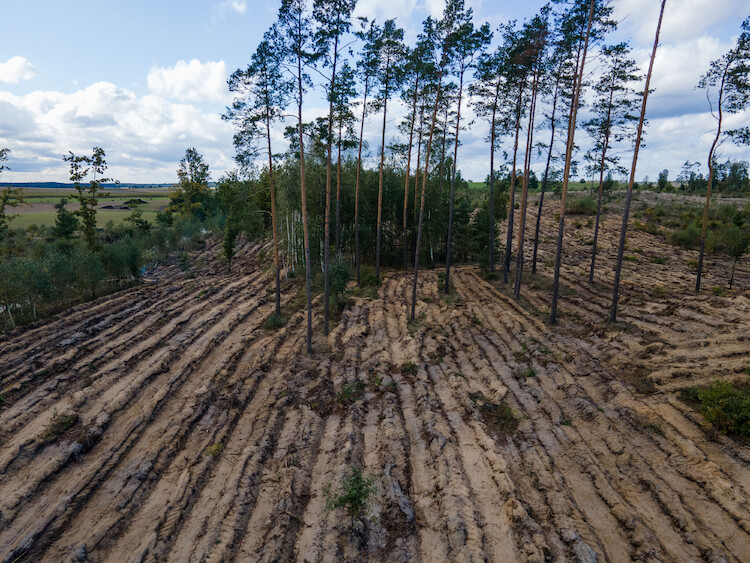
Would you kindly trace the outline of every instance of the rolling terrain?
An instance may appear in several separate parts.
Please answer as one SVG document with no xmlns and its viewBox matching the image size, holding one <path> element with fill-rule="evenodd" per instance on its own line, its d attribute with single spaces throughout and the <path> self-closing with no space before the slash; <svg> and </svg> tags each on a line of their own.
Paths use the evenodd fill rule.
<svg viewBox="0 0 750 563">
<path fill-rule="evenodd" d="M 679 389 L 720 378 L 741 381 L 750 362 L 750 267 L 746 259 L 738 265 L 734 290 L 720 295 L 690 293 L 694 277 L 687 262 L 697 253 L 677 249 L 644 232 L 630 230 L 618 324 L 606 323 L 619 218 L 604 216 L 595 284 L 587 284 L 590 227 L 567 225 L 559 326 L 547 325 L 554 241 L 543 238 L 538 275 L 526 277 L 519 303 L 501 281 L 487 280 L 475 266 L 457 267 L 453 276 L 454 294 L 442 299 L 434 271 L 421 272 L 416 322 L 408 322 L 412 276 L 395 272 L 386 276 L 375 299 L 354 298 L 327 339 L 316 337 L 314 357 L 306 357 L 304 311 L 298 309 L 278 331 L 262 328 L 274 307 L 272 283 L 259 244 L 245 243 L 231 273 L 212 259 L 218 248 L 214 242 L 193 253 L 207 265 L 189 275 L 169 267 L 152 281 L 74 308 L 56 318 L 0 335 L 0 392 L 7 398 L 0 412 L 0 561 L 519 561 L 746 561 L 750 556 L 750 449 L 732 439 L 706 431 L 699 414 L 678 399 Z M 376 490 L 365 517 L 354 524 L 343 510 L 327 510 L 324 489 L 338 485 L 353 464 L 375 478 Z M 725 285 L 730 264 L 718 257 L 709 257 L 704 287 Z M 292 304 L 300 285 L 289 280 L 283 286 L 282 303 Z M 543 221 L 543 233 L 557 233 L 551 209 Z M 321 334 L 322 319 L 315 315 L 316 334 Z"/>
</svg>

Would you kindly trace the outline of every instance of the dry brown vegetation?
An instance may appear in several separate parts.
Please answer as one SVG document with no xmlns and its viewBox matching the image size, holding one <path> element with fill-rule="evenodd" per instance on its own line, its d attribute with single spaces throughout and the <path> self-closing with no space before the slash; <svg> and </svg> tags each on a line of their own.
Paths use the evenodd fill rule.
<svg viewBox="0 0 750 563">
<path fill-rule="evenodd" d="M 476 267 L 457 267 L 451 280 L 457 297 L 441 301 L 434 272 L 421 273 L 416 320 L 409 324 L 411 277 L 400 273 L 385 276 L 378 299 L 355 298 L 327 339 L 314 341 L 315 355 L 305 356 L 305 313 L 300 308 L 283 327 L 271 331 L 262 326 L 274 309 L 273 279 L 256 261 L 258 247 L 243 245 L 231 274 L 211 260 L 215 246 L 200 251 L 207 265 L 190 275 L 167 268 L 160 279 L 75 308 L 59 317 L 1 335 L 0 478 L 0 557 L 3 561 L 130 560 L 468 561 L 569 560 L 747 560 L 750 553 L 750 449 L 706 428 L 699 414 L 677 398 L 680 389 L 720 378 L 743 382 L 750 359 L 750 266 L 739 263 L 735 289 L 720 296 L 688 292 L 694 278 L 689 263 L 698 253 L 678 250 L 646 232 L 630 232 L 618 324 L 606 323 L 619 218 L 610 213 L 601 227 L 599 268 L 593 287 L 586 284 L 592 228 L 583 224 L 566 232 L 559 327 L 547 326 L 554 241 L 543 240 L 539 274 L 525 280 L 518 304 L 501 282 L 487 281 Z M 327 510 L 325 490 L 337 489 L 353 466 L 374 477 L 374 492 L 361 516 L 354 519 L 342 508 Z M 727 263 L 711 258 L 706 273 L 706 287 L 726 285 Z M 289 282 L 281 295 L 288 309 L 300 286 Z M 554 204 L 541 232 L 554 232 Z M 317 334 L 323 318 L 315 316 Z"/>
</svg>

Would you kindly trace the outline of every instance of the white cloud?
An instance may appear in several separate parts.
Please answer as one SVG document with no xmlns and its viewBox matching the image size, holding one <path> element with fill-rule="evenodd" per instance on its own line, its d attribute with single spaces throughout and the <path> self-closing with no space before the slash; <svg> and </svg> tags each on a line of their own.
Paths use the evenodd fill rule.
<svg viewBox="0 0 750 563">
<path fill-rule="evenodd" d="M 31 64 L 26 58 L 19 56 L 11 57 L 6 63 L 0 63 L 0 82 L 14 84 L 24 80 L 28 80 L 35 77 L 37 73 Z"/>
<path fill-rule="evenodd" d="M 715 0 L 681 0 L 677 2 L 667 2 L 662 27 L 660 40 L 666 42 L 678 41 L 695 38 L 709 28 L 715 25 L 728 22 L 736 22 L 736 29 L 739 33 L 739 25 L 743 18 L 747 16 L 747 0 L 723 0 L 719 2 Z M 659 2 L 652 0 L 617 0 L 613 5 L 615 19 L 622 22 L 622 27 L 633 35 L 639 42 L 652 44 L 660 7 Z"/>
<path fill-rule="evenodd" d="M 174 67 L 165 68 L 155 67 L 148 73 L 147 80 L 149 89 L 156 95 L 177 100 L 228 103 L 231 99 L 226 81 L 228 76 L 225 61 L 201 63 L 198 59 L 193 59 L 189 63 L 182 60 L 178 61 Z"/>
<path fill-rule="evenodd" d="M 233 11 L 240 15 L 244 14 L 247 10 L 247 6 L 245 0 L 225 0 L 219 4 L 219 8 L 222 12 L 229 11 Z"/>
<path fill-rule="evenodd" d="M 381 23 L 387 19 L 394 19 L 398 18 L 399 23 L 403 26 L 414 11 L 417 4 L 417 0 L 401 0 L 397 3 L 392 0 L 359 0 L 353 14 L 356 17 L 364 16 L 370 19 L 376 19 Z"/>
<path fill-rule="evenodd" d="M 124 181 L 168 181 L 176 179 L 176 167 L 186 148 L 194 145 L 210 164 L 214 179 L 233 165 L 232 129 L 217 113 L 204 111 L 193 105 L 173 102 L 155 95 L 138 96 L 131 91 L 106 82 L 100 82 L 69 94 L 50 91 L 36 91 L 20 97 L 0 91 L 0 146 L 9 146 L 13 151 L 13 181 L 67 180 L 67 172 L 60 158 L 70 150 L 77 154 L 90 152 L 96 144 L 106 150 L 111 176 Z"/>
</svg>

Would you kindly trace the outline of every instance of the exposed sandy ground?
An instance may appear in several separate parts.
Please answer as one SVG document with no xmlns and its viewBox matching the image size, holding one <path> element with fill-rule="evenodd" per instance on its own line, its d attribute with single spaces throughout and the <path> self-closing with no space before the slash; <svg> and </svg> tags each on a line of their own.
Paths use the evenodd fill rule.
<svg viewBox="0 0 750 563">
<path fill-rule="evenodd" d="M 458 267 L 453 280 L 459 299 L 449 306 L 439 298 L 434 272 L 421 273 L 416 325 L 407 323 L 411 276 L 387 275 L 376 300 L 360 299 L 345 311 L 326 342 L 319 338 L 314 358 L 304 356 L 304 316 L 300 311 L 278 332 L 263 331 L 261 324 L 273 309 L 272 285 L 255 262 L 252 244 L 241 248 L 242 264 L 231 274 L 210 264 L 192 280 L 169 269 L 160 280 L 82 305 L 53 320 L 0 336 L 0 375 L 7 402 L 0 412 L 0 558 L 4 561 L 257 561 L 629 561 L 746 561 L 750 559 L 750 449 L 727 438 L 707 435 L 698 415 L 675 398 L 677 389 L 721 377 L 739 379 L 750 362 L 750 266 L 739 265 L 736 290 L 724 297 L 690 294 L 693 277 L 685 262 L 696 253 L 681 252 L 644 233 L 632 232 L 628 252 L 641 258 L 626 265 L 619 325 L 606 324 L 618 218 L 605 218 L 597 284 L 587 285 L 590 229 L 568 227 L 559 327 L 546 325 L 551 267 L 543 264 L 517 304 L 500 282 L 486 282 L 475 267 Z M 338 482 L 352 463 L 377 476 L 377 491 L 366 519 L 353 530 L 344 511 L 326 511 L 323 488 Z M 724 283 L 729 265 L 711 257 L 705 287 Z M 343 406 L 335 398 L 345 383 L 363 383 L 362 398 Z M 518 428 L 499 428 L 495 415 L 502 400 L 517 414 Z M 49 444 L 51 424 L 68 414 L 77 414 L 78 422 Z M 553 243 L 544 241 L 541 258 L 552 259 Z M 666 296 L 649 293 L 655 284 L 670 288 Z M 671 256 L 665 265 L 648 261 L 651 255 Z M 225 444 L 219 456 L 208 455 L 209 446 Z M 297 287 L 289 286 L 282 299 L 290 301 Z M 552 208 L 544 230 L 553 234 Z M 416 373 L 404 368 L 406 361 L 418 364 Z M 650 375 L 656 388 L 642 385 Z"/>
</svg>

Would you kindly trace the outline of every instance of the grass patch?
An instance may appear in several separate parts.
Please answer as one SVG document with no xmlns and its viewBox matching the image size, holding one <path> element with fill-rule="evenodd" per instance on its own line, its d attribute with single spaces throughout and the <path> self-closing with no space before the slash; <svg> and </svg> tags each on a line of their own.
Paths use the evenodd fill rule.
<svg viewBox="0 0 750 563">
<path fill-rule="evenodd" d="M 360 381 L 356 381 L 358 382 L 345 384 L 337 395 L 337 399 L 342 406 L 347 406 L 355 402 L 361 398 L 366 385 Z"/>
<path fill-rule="evenodd" d="M 282 315 L 278 315 L 275 313 L 273 313 L 264 321 L 262 326 L 266 330 L 270 331 L 274 331 L 279 329 L 286 325 L 288 318 Z"/>
<path fill-rule="evenodd" d="M 410 376 L 412 377 L 417 375 L 418 369 L 418 365 L 411 361 L 404 363 L 401 367 L 401 373 L 406 376 Z"/>
<path fill-rule="evenodd" d="M 662 297 L 669 294 L 670 291 L 668 287 L 660 285 L 657 285 L 652 288 L 651 292 L 652 296 L 657 297 Z"/>
<path fill-rule="evenodd" d="M 567 202 L 566 211 L 568 215 L 596 215 L 597 201 L 593 196 L 584 196 L 569 199 Z"/>
<path fill-rule="evenodd" d="M 78 422 L 78 415 L 74 413 L 66 415 L 60 415 L 53 413 L 52 421 L 46 433 L 43 437 L 43 443 L 47 444 L 57 441 L 64 433 Z"/>
<path fill-rule="evenodd" d="M 681 390 L 680 397 L 683 401 L 700 411 L 707 423 L 715 430 L 747 440 L 750 439 L 750 381 L 736 385 L 723 380 L 716 380 L 707 387 L 691 387 Z"/>
<path fill-rule="evenodd" d="M 218 458 L 223 451 L 225 447 L 223 443 L 215 443 L 208 447 L 206 451 L 206 454 L 214 458 Z"/>
</svg>

